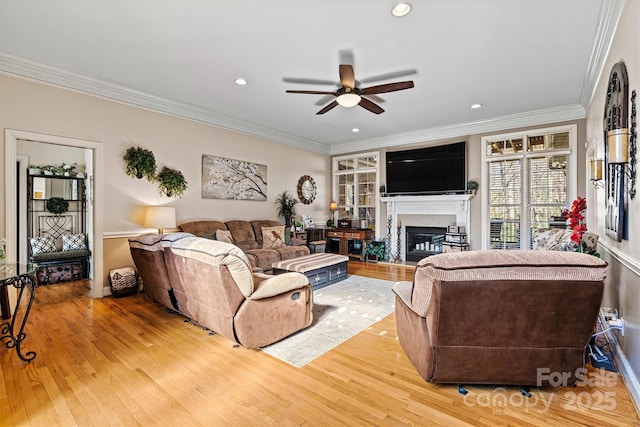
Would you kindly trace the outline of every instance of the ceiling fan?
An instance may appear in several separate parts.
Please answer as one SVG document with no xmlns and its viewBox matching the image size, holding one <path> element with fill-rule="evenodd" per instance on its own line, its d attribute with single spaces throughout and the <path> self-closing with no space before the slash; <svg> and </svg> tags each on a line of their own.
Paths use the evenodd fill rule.
<svg viewBox="0 0 640 427">
<path fill-rule="evenodd" d="M 358 105 L 376 114 L 380 114 L 385 111 L 378 105 L 364 96 L 373 95 L 408 89 L 415 87 L 413 81 L 407 81 L 384 84 L 362 88 L 355 87 L 356 82 L 352 65 L 346 64 L 340 64 L 339 68 L 340 82 L 341 88 L 333 92 L 327 91 L 286 90 L 286 93 L 326 95 L 334 95 L 336 99 L 317 112 L 317 115 L 324 114 L 339 105 L 346 107 L 351 107 Z"/>
</svg>

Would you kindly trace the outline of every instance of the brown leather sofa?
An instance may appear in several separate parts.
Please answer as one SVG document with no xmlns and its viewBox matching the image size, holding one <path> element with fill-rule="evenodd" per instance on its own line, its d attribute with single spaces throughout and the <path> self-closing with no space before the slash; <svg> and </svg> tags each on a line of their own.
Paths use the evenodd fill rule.
<svg viewBox="0 0 640 427">
<path fill-rule="evenodd" d="M 425 380 L 436 383 L 525 385 L 548 385 L 551 376 L 558 373 L 566 376 L 568 386 L 576 382 L 576 369 L 584 367 L 586 346 L 593 332 L 601 301 L 607 263 L 593 256 L 574 252 L 545 251 L 488 250 L 441 254 L 423 259 L 417 265 L 413 282 L 398 282 L 393 289 L 396 295 L 396 321 L 399 340 L 410 361 Z"/>
<path fill-rule="evenodd" d="M 217 230 L 227 230 L 231 232 L 235 244 L 247 255 L 252 266 L 267 272 L 272 270 L 272 264 L 278 261 L 290 259 L 311 254 L 306 244 L 305 240 L 294 239 L 293 244 L 271 249 L 263 249 L 262 227 L 269 227 L 282 226 L 280 222 L 272 220 L 255 220 L 251 221 L 237 220 L 232 220 L 224 222 L 212 220 L 186 222 L 178 226 L 183 232 L 187 232 L 199 237 L 213 238 Z"/>
<path fill-rule="evenodd" d="M 180 302 L 181 307 L 195 322 L 220 334 L 247 348 L 256 348 L 273 343 L 311 324 L 313 303 L 311 285 L 302 273 L 287 273 L 271 277 L 261 273 L 254 274 L 246 254 L 237 246 L 219 241 L 195 237 L 188 237 L 175 241 L 165 248 L 165 259 L 170 281 L 175 292 L 185 295 L 185 302 Z"/>
</svg>

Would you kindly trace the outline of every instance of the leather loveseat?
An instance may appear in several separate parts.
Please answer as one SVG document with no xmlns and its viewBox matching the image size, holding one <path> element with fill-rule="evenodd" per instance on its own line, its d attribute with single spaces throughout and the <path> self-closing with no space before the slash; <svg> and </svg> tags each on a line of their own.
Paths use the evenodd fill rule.
<svg viewBox="0 0 640 427">
<path fill-rule="evenodd" d="M 576 370 L 584 366 L 586 347 L 592 335 L 600 306 L 607 263 L 598 258 L 582 253 L 554 251 L 487 250 L 440 254 L 423 259 L 417 265 L 413 282 L 399 282 L 392 287 L 396 295 L 396 320 L 399 342 L 413 365 L 425 380 L 436 383 L 518 385 L 548 385 L 551 375 L 563 375 L 569 385 L 576 382 Z"/>
<path fill-rule="evenodd" d="M 183 232 L 187 232 L 199 237 L 214 239 L 218 231 L 229 231 L 232 237 L 232 243 L 240 248 L 247 256 L 252 266 L 266 272 L 271 271 L 274 262 L 310 255 L 310 249 L 305 245 L 306 241 L 294 241 L 292 245 L 283 244 L 279 246 L 266 248 L 263 237 L 263 228 L 283 227 L 280 222 L 272 220 L 254 220 L 250 221 L 240 220 L 232 220 L 224 222 L 212 220 L 186 222 L 178 226 Z"/>
</svg>

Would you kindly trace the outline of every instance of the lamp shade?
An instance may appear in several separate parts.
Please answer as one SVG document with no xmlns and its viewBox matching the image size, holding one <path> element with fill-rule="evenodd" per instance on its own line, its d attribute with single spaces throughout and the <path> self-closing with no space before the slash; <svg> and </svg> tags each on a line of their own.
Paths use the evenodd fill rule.
<svg viewBox="0 0 640 427">
<path fill-rule="evenodd" d="M 163 228 L 176 228 L 176 218 L 175 207 L 165 207 L 151 206 L 146 208 L 144 222 L 143 226 L 150 228 L 158 228 L 159 234 L 163 234 Z"/>
<path fill-rule="evenodd" d="M 331 200 L 329 209 L 331 212 L 339 210 L 338 209 L 338 204 L 334 201 L 332 201 Z"/>
<path fill-rule="evenodd" d="M 615 164 L 628 163 L 629 159 L 628 143 L 629 139 L 629 130 L 625 128 L 610 130 L 607 135 L 609 163 Z"/>
</svg>

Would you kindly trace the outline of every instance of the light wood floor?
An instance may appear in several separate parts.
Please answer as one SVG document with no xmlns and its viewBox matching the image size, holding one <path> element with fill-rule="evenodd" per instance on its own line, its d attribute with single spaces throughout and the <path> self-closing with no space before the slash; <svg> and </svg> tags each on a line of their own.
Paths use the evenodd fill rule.
<svg viewBox="0 0 640 427">
<path fill-rule="evenodd" d="M 300 369 L 291 366 L 257 350 L 234 349 L 231 341 L 218 335 L 213 336 L 162 308 L 148 303 L 142 295 L 123 298 L 89 299 L 87 281 L 40 287 L 27 330 L 26 350 L 37 350 L 38 357 L 28 365 L 19 360 L 14 351 L 0 346 L 0 426 L 104 425 L 133 426 L 303 425 L 307 426 L 408 425 L 485 425 L 591 425 L 639 425 L 638 418 L 621 377 L 609 373 L 607 385 L 600 370 L 589 371 L 598 379 L 585 387 L 533 389 L 533 398 L 524 399 L 516 388 L 468 387 L 469 394 L 464 398 L 455 387 L 426 383 L 414 370 L 397 341 L 393 314 Z M 349 273 L 393 280 L 412 280 L 413 268 L 350 262 Z"/>
</svg>

